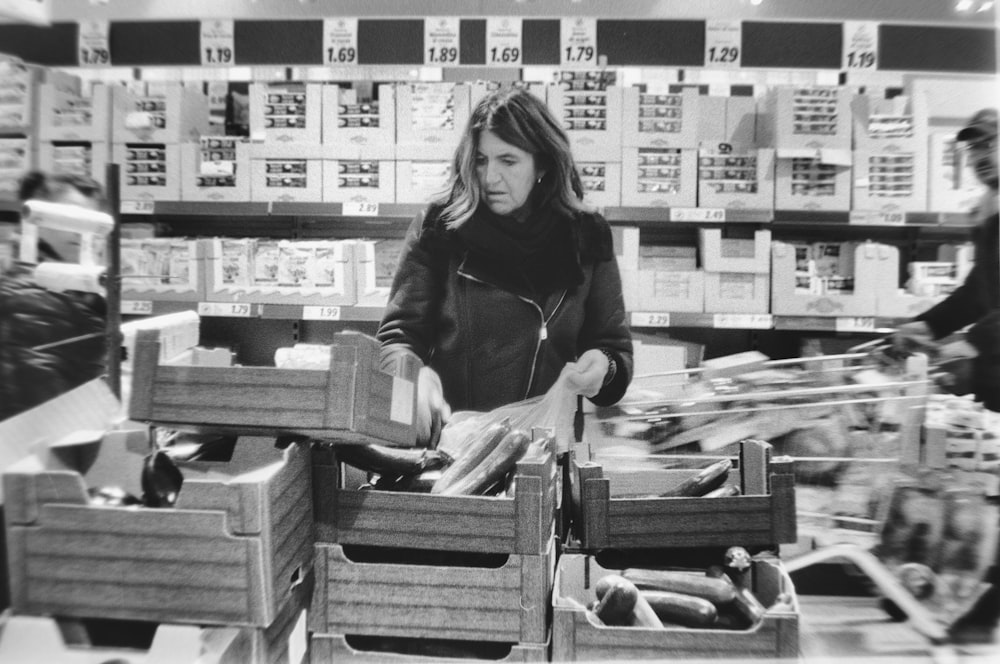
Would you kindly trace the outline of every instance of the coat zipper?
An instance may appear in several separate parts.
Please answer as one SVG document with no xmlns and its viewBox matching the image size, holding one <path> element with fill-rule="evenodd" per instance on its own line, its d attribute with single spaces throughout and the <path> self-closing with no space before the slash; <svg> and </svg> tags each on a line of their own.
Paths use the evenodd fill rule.
<svg viewBox="0 0 1000 664">
<path fill-rule="evenodd" d="M 536 302 L 530 299 L 514 293 L 511 294 L 535 308 L 539 315 L 541 322 L 535 349 L 532 360 L 527 387 L 523 398 L 526 399 L 530 393 L 536 372 L 537 360 L 541 347 L 543 341 L 547 339 L 548 333 L 547 326 L 562 305 L 566 297 L 567 291 L 563 290 L 558 301 L 549 316 L 546 318 L 542 309 Z M 473 276 L 459 269 L 458 274 L 465 278 L 499 290 L 504 290 L 497 286 L 488 282 Z"/>
</svg>

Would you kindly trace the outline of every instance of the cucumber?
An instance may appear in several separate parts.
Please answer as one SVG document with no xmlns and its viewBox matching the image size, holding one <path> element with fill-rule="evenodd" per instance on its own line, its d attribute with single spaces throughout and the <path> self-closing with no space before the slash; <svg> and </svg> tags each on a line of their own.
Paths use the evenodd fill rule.
<svg viewBox="0 0 1000 664">
<path fill-rule="evenodd" d="M 654 628 L 663 629 L 663 623 L 657 613 L 642 592 L 639 592 L 629 621 L 629 625 L 635 627 Z"/>
<path fill-rule="evenodd" d="M 630 582 L 620 577 L 612 581 L 606 591 L 593 610 L 596 617 L 603 623 L 610 626 L 627 626 L 631 624 L 634 609 L 639 595 L 639 590 Z"/>
<path fill-rule="evenodd" d="M 335 455 L 338 460 L 365 471 L 383 476 L 398 476 L 415 475 L 426 470 L 441 468 L 444 464 L 444 457 L 437 450 L 421 449 L 399 449 L 376 444 L 358 445 L 337 445 Z"/>
<path fill-rule="evenodd" d="M 640 595 L 651 607 L 660 620 L 665 623 L 672 623 L 690 627 L 705 627 L 714 624 L 718 613 L 715 604 L 706 599 L 682 593 L 658 590 L 641 590 Z"/>
<path fill-rule="evenodd" d="M 701 497 L 719 487 L 725 482 L 732 467 L 732 460 L 727 458 L 713 463 L 706 467 L 696 474 L 689 477 L 675 487 L 659 495 L 662 497 Z"/>
<path fill-rule="evenodd" d="M 724 497 L 741 496 L 741 491 L 737 486 L 730 484 L 726 484 L 705 494 L 702 496 L 707 498 Z"/>
<path fill-rule="evenodd" d="M 431 489 L 431 493 L 441 493 L 446 488 L 475 469 L 482 460 L 493 451 L 510 430 L 509 418 L 503 421 L 490 425 L 466 447 L 459 453 L 452 464 L 445 469 L 441 476 Z"/>
<path fill-rule="evenodd" d="M 759 601 L 749 589 L 741 588 L 737 590 L 736 597 L 732 605 L 740 615 L 750 622 L 750 626 L 756 625 L 764 616 L 766 609 Z"/>
<path fill-rule="evenodd" d="M 524 455 L 530 443 L 528 435 L 523 431 L 516 429 L 508 432 L 494 449 L 473 469 L 465 476 L 457 479 L 437 493 L 441 495 L 476 495 L 481 494 L 503 478 L 516 464 Z"/>
<path fill-rule="evenodd" d="M 715 604 L 724 604 L 732 602 L 736 595 L 736 589 L 727 577 L 725 580 L 676 570 L 656 570 L 637 568 L 628 568 L 623 573 L 624 577 L 632 582 L 641 590 L 657 590 L 683 594 L 703 599 Z"/>
</svg>

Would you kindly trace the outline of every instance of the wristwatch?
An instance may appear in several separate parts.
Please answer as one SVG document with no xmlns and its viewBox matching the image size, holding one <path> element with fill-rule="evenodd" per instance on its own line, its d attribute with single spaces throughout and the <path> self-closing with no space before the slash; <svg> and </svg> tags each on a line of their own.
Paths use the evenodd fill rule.
<svg viewBox="0 0 1000 664">
<path fill-rule="evenodd" d="M 607 357 L 609 363 L 609 367 L 602 384 L 602 387 L 607 385 L 612 382 L 617 372 L 617 363 L 614 355 L 609 351 L 605 349 L 600 349 L 603 354 Z"/>
</svg>

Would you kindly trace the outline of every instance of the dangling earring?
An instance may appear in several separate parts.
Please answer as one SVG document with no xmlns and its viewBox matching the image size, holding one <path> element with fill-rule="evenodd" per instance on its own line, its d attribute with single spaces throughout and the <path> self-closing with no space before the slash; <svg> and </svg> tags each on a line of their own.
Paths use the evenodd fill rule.
<svg viewBox="0 0 1000 664">
<path fill-rule="evenodd" d="M 543 176 L 539 176 L 536 181 L 536 184 L 540 184 L 543 178 Z"/>
</svg>

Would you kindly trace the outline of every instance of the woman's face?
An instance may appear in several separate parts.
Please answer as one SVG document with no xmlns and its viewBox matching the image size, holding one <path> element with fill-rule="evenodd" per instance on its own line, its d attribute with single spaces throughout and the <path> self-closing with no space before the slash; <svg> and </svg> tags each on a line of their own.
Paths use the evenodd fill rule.
<svg viewBox="0 0 1000 664">
<path fill-rule="evenodd" d="M 495 214 L 515 217 L 522 222 L 530 211 L 527 204 L 533 188 L 544 172 L 536 168 L 534 156 L 530 153 L 503 141 L 492 132 L 487 130 L 480 135 L 478 148 L 475 159 L 476 175 L 482 196 L 490 210 Z"/>
</svg>

